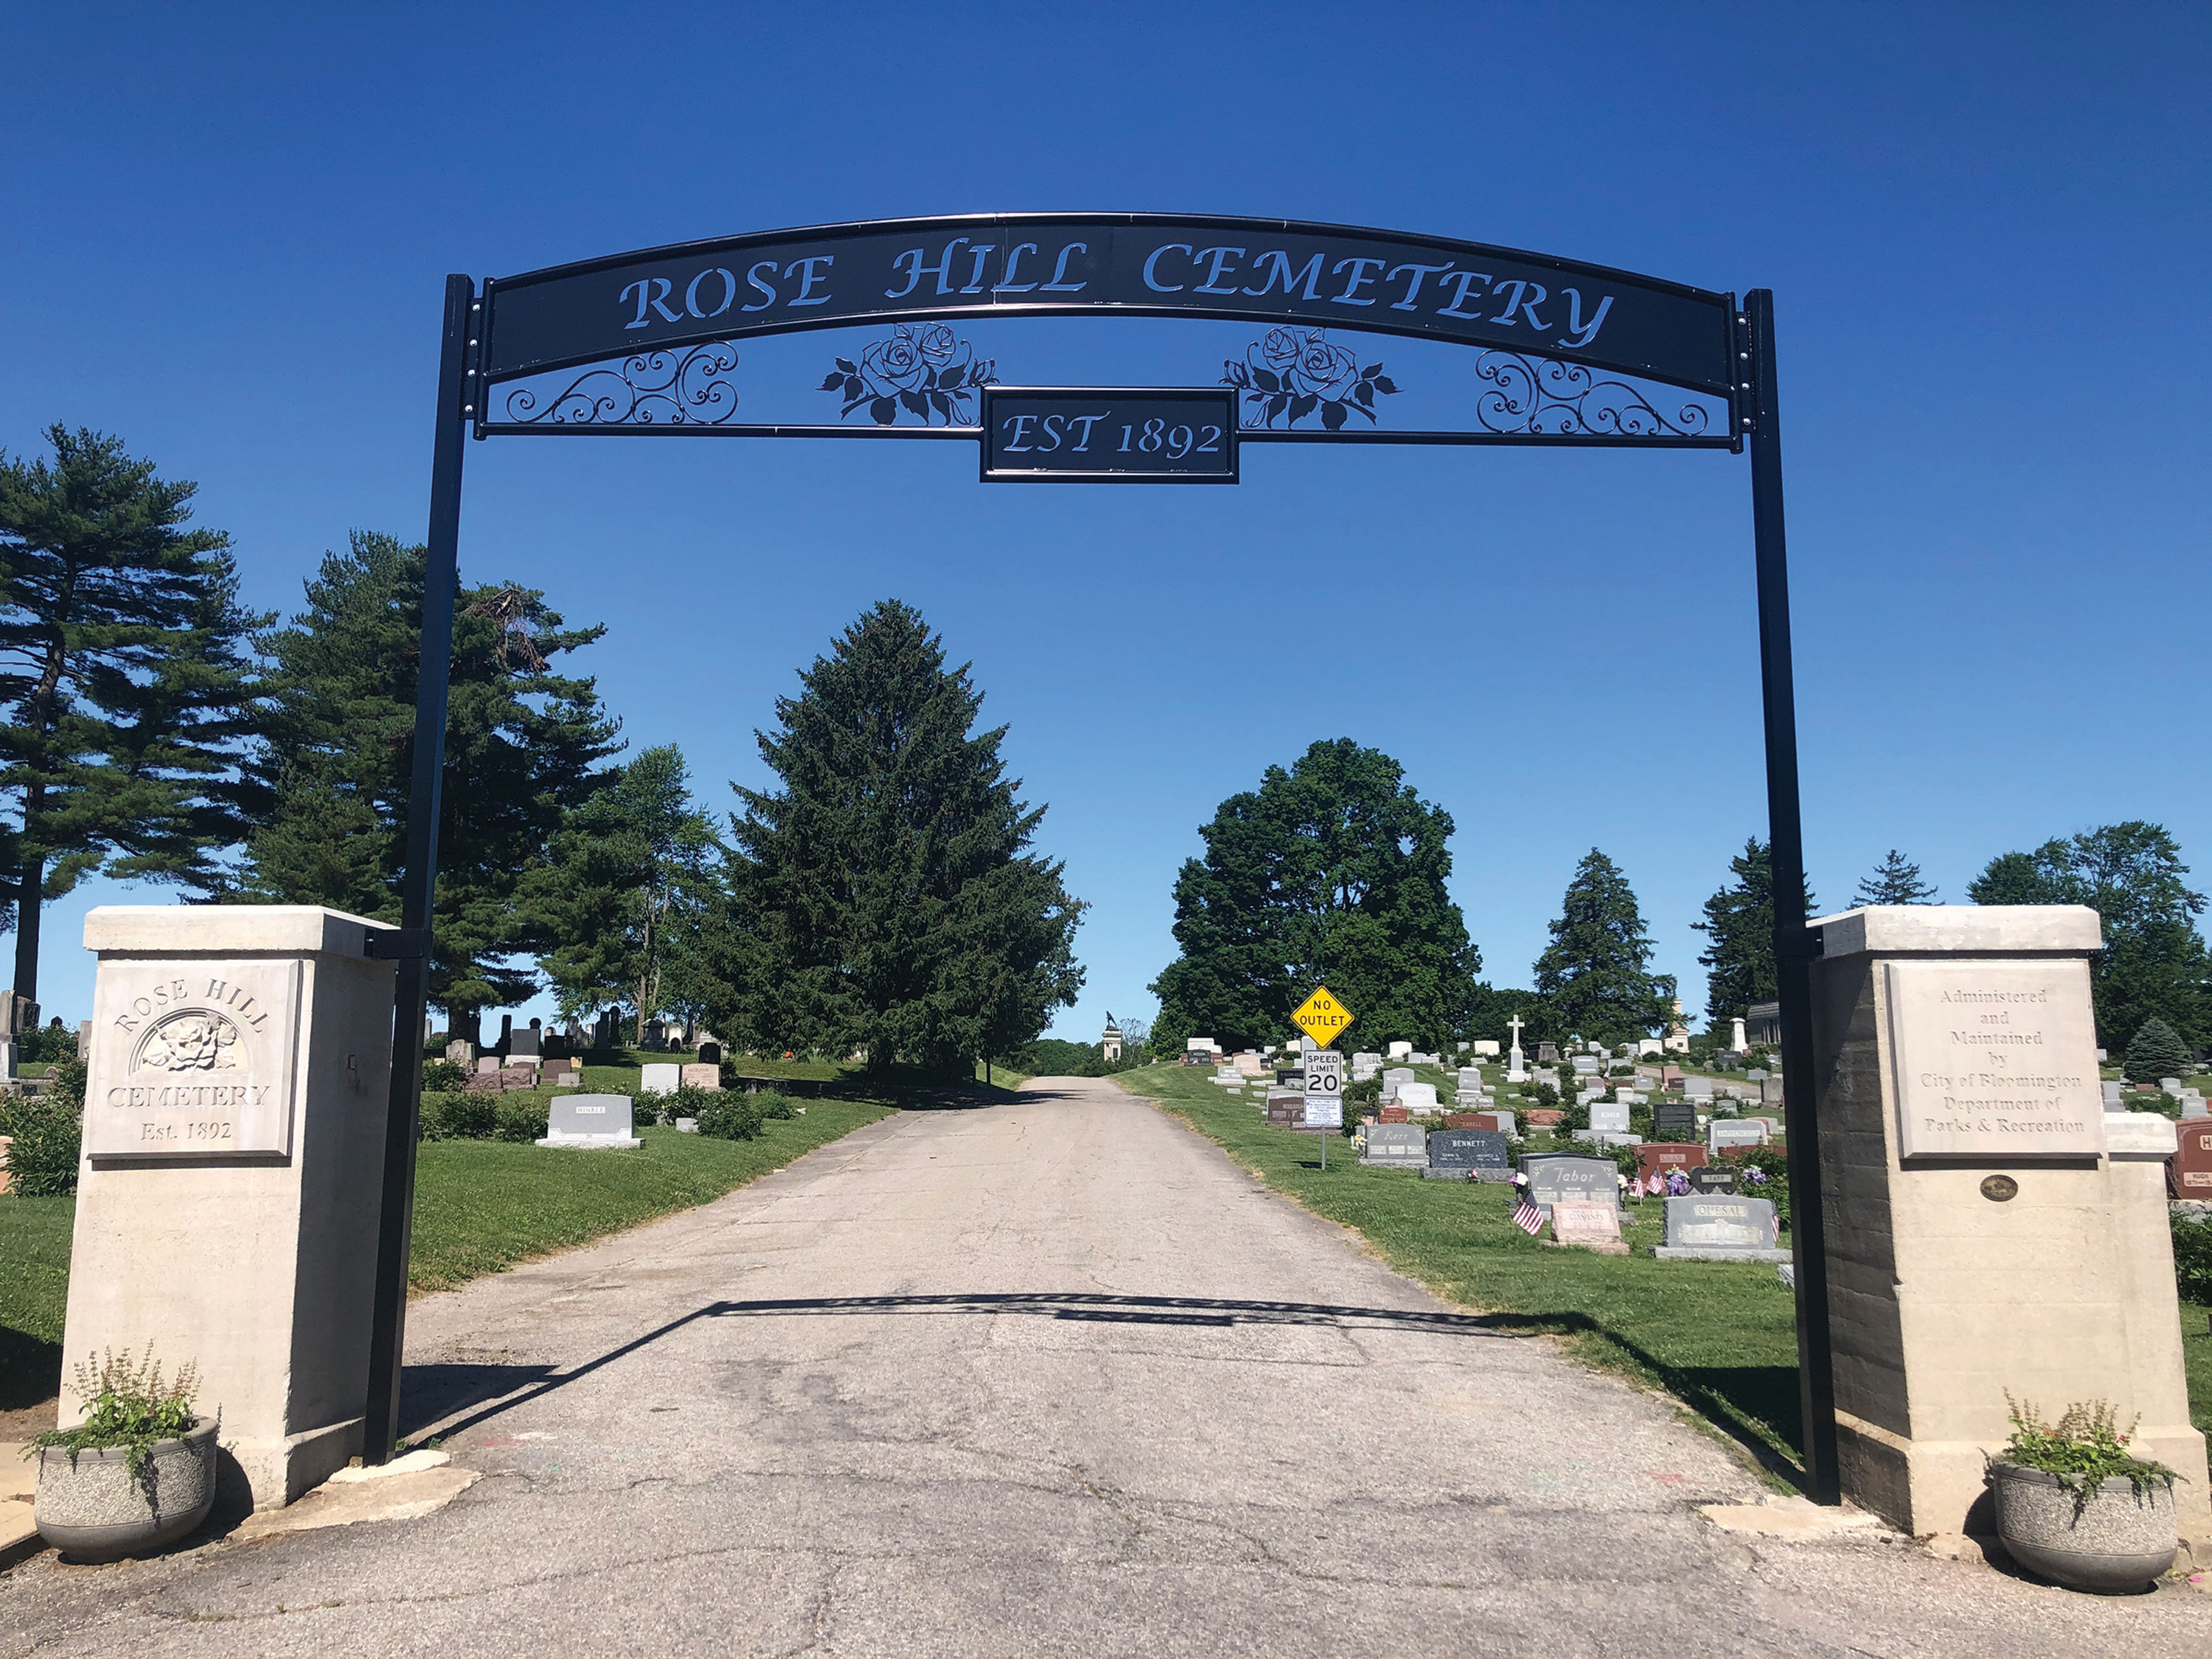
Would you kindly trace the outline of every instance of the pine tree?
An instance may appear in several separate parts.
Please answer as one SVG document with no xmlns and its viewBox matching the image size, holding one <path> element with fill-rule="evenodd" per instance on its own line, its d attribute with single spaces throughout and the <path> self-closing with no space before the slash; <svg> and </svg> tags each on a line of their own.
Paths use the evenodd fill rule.
<svg viewBox="0 0 2212 1659">
<path fill-rule="evenodd" d="M 1054 1007 L 1072 1004 L 1083 979 L 1071 948 L 1083 906 L 1064 890 L 1061 866 L 1028 851 L 1046 809 L 1020 803 L 999 754 L 1006 728 L 975 730 L 982 700 L 965 665 L 947 670 L 942 641 L 909 605 L 887 599 L 866 612 L 800 675 L 801 695 L 777 700 L 778 730 L 757 734 L 763 757 L 782 784 L 775 792 L 738 788 L 745 815 L 735 823 L 720 965 L 726 1006 L 708 1015 L 757 1047 L 843 1054 L 861 1048 L 875 1070 L 901 1060 L 965 1077 L 975 1059 L 1014 1050 L 1036 1038 Z"/>
<path fill-rule="evenodd" d="M 1934 903 L 1938 893 L 1936 886 L 1923 880 L 1920 866 L 1909 860 L 1898 850 L 1893 848 L 1869 877 L 1861 879 L 1854 903 L 1862 906 L 1893 906 Z"/>
<path fill-rule="evenodd" d="M 1557 1021 L 1571 1032 L 1613 1045 L 1664 1027 L 1675 985 L 1672 975 L 1653 975 L 1647 971 L 1652 948 L 1634 894 L 1620 867 L 1595 848 L 1580 860 L 1565 893 L 1561 916 L 1549 924 L 1552 942 L 1534 964 L 1535 989 L 1552 1006 Z"/>
<path fill-rule="evenodd" d="M 2166 1078 L 2190 1076 L 2196 1069 L 2193 1055 L 2179 1034 L 2168 1023 L 2154 1016 L 2144 1020 L 2125 1048 L 2124 1070 L 2130 1081 L 2154 1084 Z"/>
<path fill-rule="evenodd" d="M 1733 881 L 1712 895 L 1704 904 L 1705 920 L 1692 926 L 1708 935 L 1710 945 L 1698 960 L 1709 969 L 1707 1016 L 1712 1028 L 1723 1029 L 1753 1003 L 1772 1000 L 1778 995 L 1773 945 L 1774 908 L 1773 881 L 1769 845 L 1754 836 L 1747 838 L 1744 852 L 1729 861 Z M 1811 915 L 1814 905 L 1809 890 L 1805 896 L 1805 914 Z"/>
<path fill-rule="evenodd" d="M 2128 821 L 2046 842 L 2032 854 L 2013 853 L 1996 857 L 1968 890 L 1976 904 L 2083 904 L 2098 910 L 2106 948 L 2091 963 L 2099 1042 L 2108 1048 L 2118 1048 L 2120 1033 L 2134 1032 L 2154 1016 L 2172 1028 L 2184 1044 L 2201 1042 L 2212 1032 L 2212 959 L 2196 922 L 2206 902 L 2181 879 L 2190 872 L 2170 832 L 2154 823 Z"/>
<path fill-rule="evenodd" d="M 549 945 L 539 963 L 558 990 L 562 1012 L 571 1015 L 612 1004 L 629 1006 L 640 1043 L 645 1022 L 669 1003 L 665 984 L 672 954 L 690 934 L 684 919 L 701 902 L 718 844 L 710 823 L 692 806 L 685 761 L 674 744 L 646 749 L 566 819 L 545 861 L 525 874 L 517 902 Z"/>
<path fill-rule="evenodd" d="M 1445 884 L 1451 870 L 1449 814 L 1420 799 L 1393 758 L 1345 738 L 1316 742 L 1290 769 L 1268 767 L 1258 790 L 1230 797 L 1202 831 L 1206 854 L 1185 864 L 1175 887 L 1179 957 L 1151 988 L 1162 1000 L 1152 1042 L 1176 1051 L 1190 1035 L 1206 1035 L 1233 1048 L 1281 1041 L 1295 1033 L 1288 1017 L 1317 984 L 1324 983 L 1353 1011 L 1370 1043 L 1400 1038 L 1431 1046 L 1445 1042 L 1466 1025 L 1480 960 Z"/>
<path fill-rule="evenodd" d="M 382 533 L 355 532 L 346 554 L 328 554 L 306 590 L 307 609 L 259 642 L 272 665 L 263 742 L 254 766 L 268 799 L 247 839 L 249 867 L 240 896 L 271 902 L 325 904 L 385 921 L 398 920 L 410 781 L 426 552 Z M 581 806 L 608 778 L 595 768 L 615 747 L 615 725 L 602 710 L 592 680 L 554 673 L 550 659 L 595 641 L 603 629 L 568 629 L 537 592 L 506 585 L 459 590 L 456 600 L 429 996 L 470 1033 L 481 1010 L 519 1002 L 538 988 L 536 974 L 514 958 L 562 945 L 518 900 L 524 873 L 542 860 L 569 811 Z"/>
<path fill-rule="evenodd" d="M 252 629 L 268 622 L 239 608 L 237 571 L 223 532 L 186 529 L 195 484 L 157 478 L 152 463 L 129 459 L 119 439 L 56 425 L 47 430 L 54 463 L 0 456 L 0 701 L 9 717 L 0 733 L 0 794 L 13 795 L 15 820 L 0 836 L 17 937 L 15 989 L 35 1001 L 42 903 L 63 896 L 93 872 L 213 890 L 225 880 L 219 854 L 237 839 L 245 792 L 236 770 L 253 687 L 243 647 Z"/>
</svg>

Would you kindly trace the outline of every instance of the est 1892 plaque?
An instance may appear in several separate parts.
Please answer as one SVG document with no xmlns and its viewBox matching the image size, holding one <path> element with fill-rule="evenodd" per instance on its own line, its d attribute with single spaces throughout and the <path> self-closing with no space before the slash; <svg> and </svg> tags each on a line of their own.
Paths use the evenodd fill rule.
<svg viewBox="0 0 2212 1659">
<path fill-rule="evenodd" d="M 1237 483 L 1236 392 L 1230 387 L 1153 390 L 1117 389 L 1004 388 L 991 386 L 983 394 L 981 477 L 986 481 Z"/>
<path fill-rule="evenodd" d="M 2104 1151 L 2103 1114 L 2087 966 L 2077 959 L 2044 962 L 1893 961 L 1884 964 L 1892 1069 L 1901 1158 L 1962 1158 L 2017 1160 L 2094 1158 Z"/>
<path fill-rule="evenodd" d="M 83 1120 L 84 1150 L 91 1158 L 169 1158 L 289 1154 L 302 970 L 300 962 L 185 960 L 104 964 L 97 983 L 93 1047 Z"/>
</svg>

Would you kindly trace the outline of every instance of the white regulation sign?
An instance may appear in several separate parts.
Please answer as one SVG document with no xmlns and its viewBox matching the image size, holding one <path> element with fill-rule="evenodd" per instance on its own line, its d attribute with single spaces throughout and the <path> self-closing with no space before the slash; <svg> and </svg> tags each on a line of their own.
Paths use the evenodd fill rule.
<svg viewBox="0 0 2212 1659">
<path fill-rule="evenodd" d="M 1342 1127 L 1343 1055 L 1334 1052 L 1316 1050 L 1304 1054 L 1304 1125 L 1310 1128 L 1338 1128 Z"/>
</svg>

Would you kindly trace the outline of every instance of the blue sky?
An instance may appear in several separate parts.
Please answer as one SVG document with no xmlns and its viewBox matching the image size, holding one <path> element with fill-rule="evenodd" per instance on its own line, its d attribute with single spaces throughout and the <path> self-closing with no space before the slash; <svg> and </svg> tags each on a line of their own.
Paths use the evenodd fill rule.
<svg viewBox="0 0 2212 1659">
<path fill-rule="evenodd" d="M 2197 7 L 887 7 L 130 8 L 16 8 L 0 27 L 11 88 L 0 116 L 9 258 L 0 262 L 0 447 L 34 451 L 49 421 L 100 427 L 200 488 L 200 520 L 233 533 L 256 605 L 289 609 L 318 557 L 357 526 L 422 534 L 441 283 L 696 237 L 881 216 L 1054 207 L 1221 211 L 1370 224 L 1538 249 L 1717 289 L 1777 292 L 1808 857 L 1818 898 L 1834 908 L 1887 848 L 1904 848 L 1953 900 L 1991 854 L 2122 817 L 2163 820 L 2203 863 L 2206 568 L 2209 15 Z M 1323 737 L 1386 749 L 1456 819 L 1455 889 L 1494 983 L 1523 983 L 1577 857 L 1602 847 L 1641 895 L 1662 969 L 1700 1006 L 1698 907 L 1764 815 L 1747 462 L 1723 454 L 1257 447 L 1234 489 L 1038 489 L 979 487 L 965 445 L 616 441 L 471 446 L 461 559 L 469 579 L 522 580 L 611 632 L 585 659 L 635 745 L 679 742 L 711 806 L 763 776 L 750 734 L 833 632 L 879 597 L 915 602 L 974 671 L 1087 917 L 1085 1000 L 1055 1030 L 1090 1037 L 1105 1013 L 1150 1012 L 1146 985 L 1171 956 L 1170 884 L 1218 802 Z M 95 882 L 48 911 L 43 1001 L 71 1020 L 89 1010 L 81 917 L 91 902 L 168 898 Z M 1104 349 L 1149 363 L 1167 322 Z"/>
</svg>

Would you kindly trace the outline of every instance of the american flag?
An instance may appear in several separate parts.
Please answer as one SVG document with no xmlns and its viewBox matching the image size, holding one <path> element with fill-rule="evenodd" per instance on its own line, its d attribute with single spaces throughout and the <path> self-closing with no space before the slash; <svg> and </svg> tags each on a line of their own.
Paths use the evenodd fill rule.
<svg viewBox="0 0 2212 1659">
<path fill-rule="evenodd" d="M 1539 1233 L 1545 1222 L 1544 1212 L 1532 1203 L 1524 1193 L 1511 1216 L 1512 1222 L 1533 1237 Z"/>
</svg>

